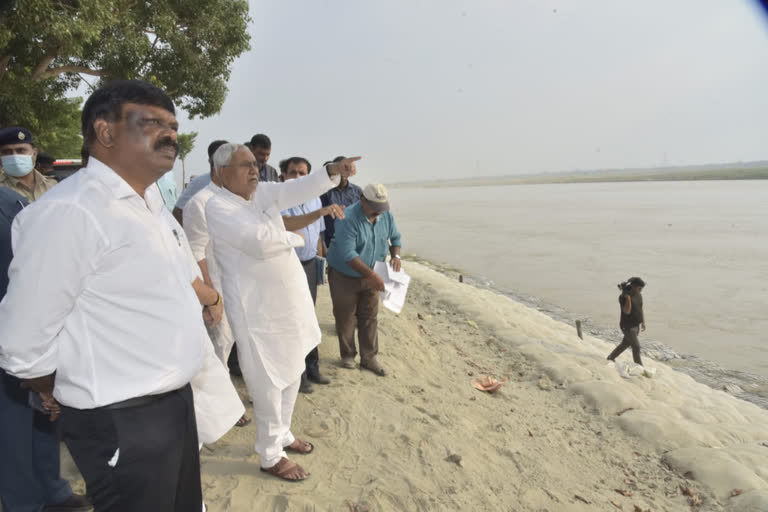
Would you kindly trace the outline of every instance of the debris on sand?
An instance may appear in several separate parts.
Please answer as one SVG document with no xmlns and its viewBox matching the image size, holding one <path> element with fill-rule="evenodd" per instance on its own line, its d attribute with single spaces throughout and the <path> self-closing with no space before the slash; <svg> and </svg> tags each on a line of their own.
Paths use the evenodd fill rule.
<svg viewBox="0 0 768 512">
<path fill-rule="evenodd" d="M 485 375 L 486 376 L 481 376 L 473 380 L 472 384 L 476 389 L 490 393 L 497 391 L 506 381 L 507 383 L 507 378 L 505 378 L 498 380 L 491 376 Z"/>
</svg>

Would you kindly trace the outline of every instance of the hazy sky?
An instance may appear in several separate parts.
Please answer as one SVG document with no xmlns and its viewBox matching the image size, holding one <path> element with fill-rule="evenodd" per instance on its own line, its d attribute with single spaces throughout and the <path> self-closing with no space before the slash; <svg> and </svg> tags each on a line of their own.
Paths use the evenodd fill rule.
<svg viewBox="0 0 768 512">
<path fill-rule="evenodd" d="M 227 100 L 219 116 L 188 121 L 181 113 L 181 132 L 199 131 L 197 146 L 188 159 L 188 175 L 206 170 L 206 147 L 210 141 L 221 138 L 242 143 L 256 133 L 267 133 L 273 141 L 272 166 L 288 156 L 305 155 L 315 166 L 339 154 L 363 156 L 358 182 L 387 182 L 571 170 L 757 160 L 768 159 L 768 21 L 756 2 L 745 0 L 561 0 L 264 0 L 250 2 L 252 49 L 234 62 Z"/>
</svg>

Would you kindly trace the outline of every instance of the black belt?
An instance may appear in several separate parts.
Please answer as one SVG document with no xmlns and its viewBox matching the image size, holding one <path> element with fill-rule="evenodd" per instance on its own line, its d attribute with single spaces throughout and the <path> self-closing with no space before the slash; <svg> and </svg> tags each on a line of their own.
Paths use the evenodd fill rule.
<svg viewBox="0 0 768 512">
<path fill-rule="evenodd" d="M 114 410 L 135 407 L 143 406 L 164 398 L 185 388 L 179 388 L 179 389 L 163 393 L 132 398 L 101 407 L 104 410 Z"/>
</svg>

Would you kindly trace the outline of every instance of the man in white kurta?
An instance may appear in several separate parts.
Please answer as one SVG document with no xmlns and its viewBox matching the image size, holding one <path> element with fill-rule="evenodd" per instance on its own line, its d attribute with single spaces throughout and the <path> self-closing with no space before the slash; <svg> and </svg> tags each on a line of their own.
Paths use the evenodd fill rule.
<svg viewBox="0 0 768 512">
<path fill-rule="evenodd" d="M 212 181 L 189 200 L 183 208 L 184 222 L 183 228 L 186 234 L 194 257 L 201 269 L 204 281 L 218 291 L 222 290 L 220 273 L 215 258 L 210 240 L 205 212 L 205 206 L 208 200 L 216 194 L 221 188 L 219 180 L 214 178 L 212 169 Z M 225 310 L 220 322 L 209 330 L 216 354 L 226 367 L 227 362 L 234 343 L 234 339 Z"/>
<path fill-rule="evenodd" d="M 214 165 L 221 170 L 223 189 L 207 201 L 206 216 L 215 258 L 221 272 L 225 309 L 238 344 L 241 369 L 254 406 L 254 419 L 257 429 L 255 449 L 260 456 L 262 469 L 281 478 L 300 481 L 310 474 L 287 459 L 286 451 L 305 454 L 312 451 L 313 445 L 294 437 L 289 428 L 306 354 L 320 343 L 321 336 L 306 278 L 294 249 L 305 244 L 302 235 L 286 231 L 280 212 L 305 202 L 338 185 L 338 173 L 354 174 L 356 158 L 333 164 L 306 177 L 285 183 L 259 183 L 257 166 L 251 153 L 245 146 L 226 144 L 214 153 Z"/>
</svg>

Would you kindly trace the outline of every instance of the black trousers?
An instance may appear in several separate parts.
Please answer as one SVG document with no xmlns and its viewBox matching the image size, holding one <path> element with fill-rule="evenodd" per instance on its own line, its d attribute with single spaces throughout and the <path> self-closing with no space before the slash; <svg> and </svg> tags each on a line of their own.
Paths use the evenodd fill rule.
<svg viewBox="0 0 768 512">
<path fill-rule="evenodd" d="M 316 303 L 317 293 L 317 284 L 318 280 L 317 271 L 317 262 L 315 257 L 309 260 L 301 262 L 308 281 L 308 284 L 313 301 L 313 303 Z M 317 347 L 314 347 L 305 358 L 306 371 L 308 374 L 317 375 L 319 374 L 319 352 Z"/>
<path fill-rule="evenodd" d="M 624 336 L 622 341 L 610 354 L 607 359 L 613 361 L 617 357 L 625 350 L 630 347 L 632 348 L 633 358 L 634 362 L 639 365 L 643 365 L 640 354 L 640 346 L 638 337 L 639 331 L 639 326 L 630 328 L 623 329 Z"/>
<path fill-rule="evenodd" d="M 144 405 L 113 410 L 102 408 L 83 410 L 64 407 L 60 419 L 63 439 L 84 479 L 96 512 L 196 512 L 202 509 L 202 498 L 197 434 L 191 386 L 186 386 Z"/>
</svg>

